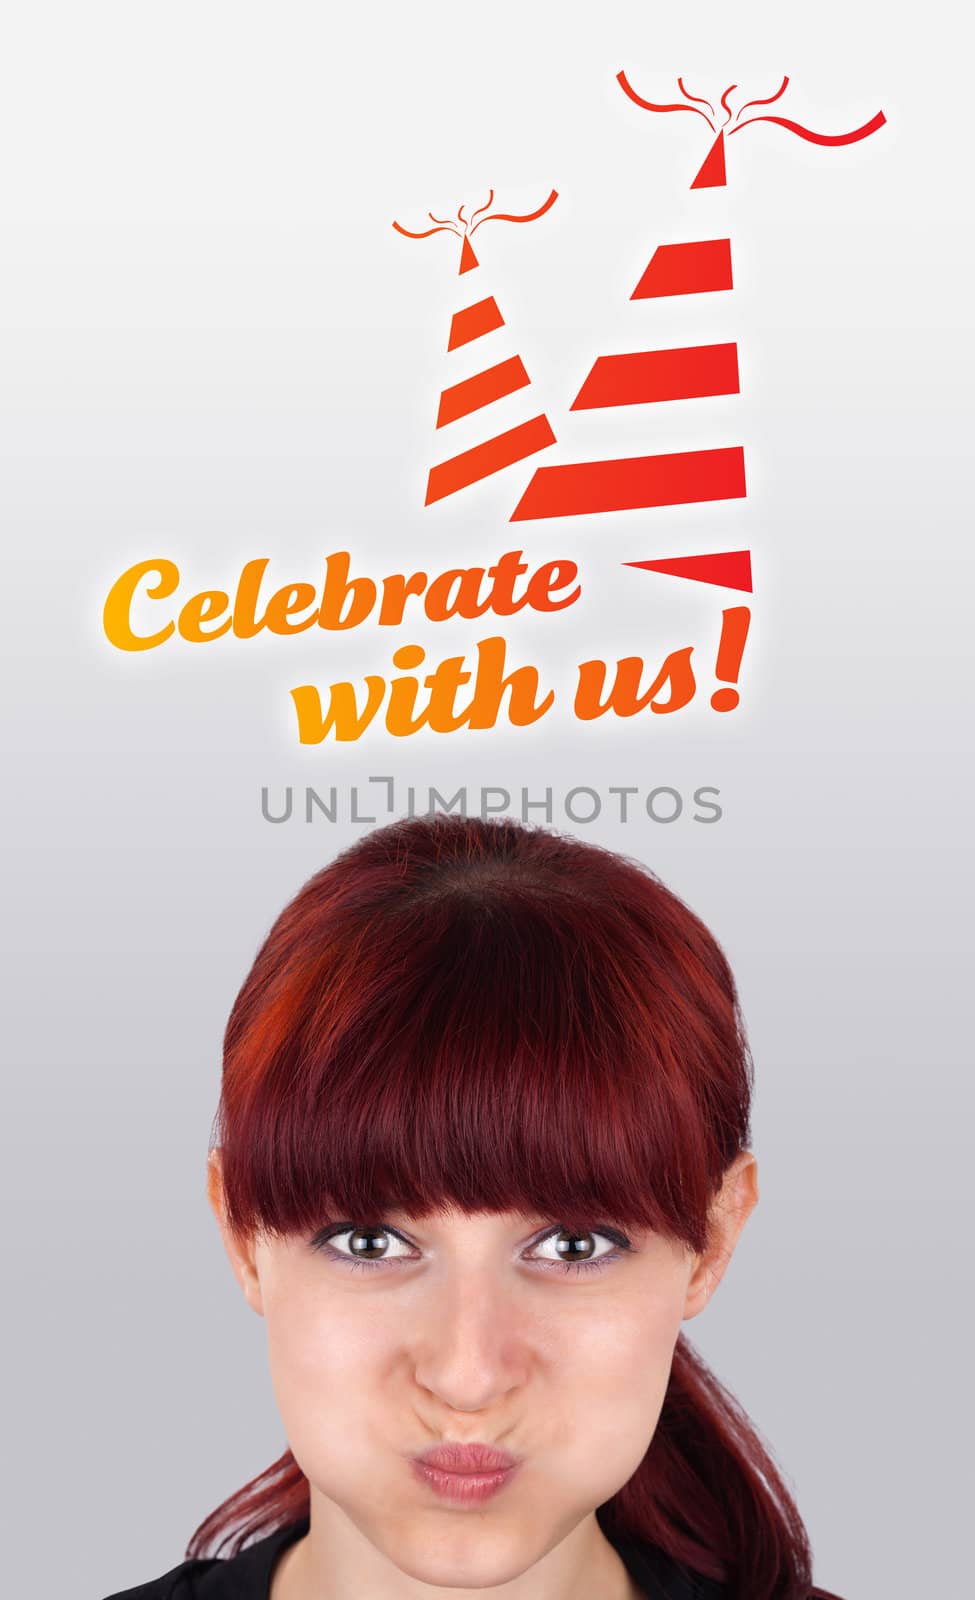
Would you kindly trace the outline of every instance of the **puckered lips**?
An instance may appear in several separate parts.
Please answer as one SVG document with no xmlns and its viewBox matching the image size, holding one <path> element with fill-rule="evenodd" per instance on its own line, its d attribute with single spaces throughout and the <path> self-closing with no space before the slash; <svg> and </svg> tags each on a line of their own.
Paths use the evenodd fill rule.
<svg viewBox="0 0 975 1600">
<path fill-rule="evenodd" d="M 518 1459 L 508 1451 L 496 1446 L 480 1443 L 447 1442 L 423 1451 L 413 1458 L 413 1469 L 416 1476 L 442 1498 L 461 1503 L 476 1503 L 491 1497 L 509 1482 L 519 1464 Z"/>
</svg>

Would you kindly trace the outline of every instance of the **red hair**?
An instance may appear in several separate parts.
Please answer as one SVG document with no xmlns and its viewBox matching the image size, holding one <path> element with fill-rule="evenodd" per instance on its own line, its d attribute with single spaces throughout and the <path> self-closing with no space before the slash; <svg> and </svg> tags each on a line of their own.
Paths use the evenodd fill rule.
<svg viewBox="0 0 975 1600">
<path fill-rule="evenodd" d="M 375 1217 L 394 1207 L 420 1217 L 442 1207 L 548 1215 L 581 1230 L 594 1215 L 659 1231 L 699 1252 L 708 1244 L 708 1210 L 729 1164 L 748 1145 L 752 1066 L 732 973 L 721 948 L 699 919 L 646 868 L 596 845 L 517 822 L 439 815 L 396 822 L 365 835 L 309 880 L 273 924 L 235 1001 L 225 1033 L 222 1092 L 216 1120 L 228 1221 L 237 1233 L 311 1234 L 333 1215 Z M 657 1428 L 638 1470 L 598 1512 L 604 1531 L 643 1539 L 746 1600 L 809 1600 L 811 1553 L 802 1520 L 764 1443 L 682 1334 Z M 289 1451 L 205 1518 L 188 1545 L 188 1557 L 229 1551 L 309 1514 L 309 1484 Z"/>
</svg>

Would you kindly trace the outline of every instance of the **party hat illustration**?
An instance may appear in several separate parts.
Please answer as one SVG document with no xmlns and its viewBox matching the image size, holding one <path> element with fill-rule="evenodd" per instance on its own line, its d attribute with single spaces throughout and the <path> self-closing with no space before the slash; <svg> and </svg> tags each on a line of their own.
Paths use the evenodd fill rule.
<svg viewBox="0 0 975 1600">
<path fill-rule="evenodd" d="M 734 445 L 712 449 L 556 464 L 537 468 L 510 520 L 528 520 L 740 498 L 746 495 L 744 449 Z M 737 344 L 724 343 L 598 356 L 572 403 L 574 412 L 740 393 Z M 720 126 L 712 102 L 690 94 L 678 78 L 682 102 L 658 104 L 638 96 L 621 70 L 617 79 L 629 99 L 651 112 L 689 112 L 705 119 L 716 136 L 690 187 L 700 189 L 722 186 L 727 182 L 725 139 L 754 122 L 773 122 L 816 144 L 843 145 L 868 136 L 886 121 L 881 111 L 860 128 L 843 135 L 822 135 L 786 118 L 763 114 L 742 119 L 744 111 L 778 101 L 788 84 L 787 76 L 774 96 L 747 102 L 734 114 L 728 101 L 736 86 L 726 89 L 719 102 L 726 116 Z M 658 246 L 630 296 L 632 300 L 729 291 L 734 287 L 729 238 L 681 241 Z M 674 557 L 631 564 L 701 581 L 751 589 L 749 551 L 724 552 L 709 555 Z"/>
<path fill-rule="evenodd" d="M 515 425 L 490 434 L 478 444 L 442 460 L 429 470 L 425 503 L 429 505 L 521 461 L 556 442 L 555 434 L 543 411 Z M 515 354 L 486 366 L 446 387 L 441 393 L 436 428 L 445 428 L 521 390 L 529 390 L 531 380 L 520 355 Z M 416 232 L 394 221 L 392 226 L 407 238 L 420 239 L 441 232 L 452 232 L 462 240 L 458 274 L 464 281 L 463 287 L 470 292 L 467 275 L 480 267 L 471 239 L 476 230 L 489 221 L 530 222 L 542 216 L 554 204 L 558 193 L 553 189 L 545 202 L 531 214 L 519 215 L 489 211 L 495 195 L 492 189 L 485 204 L 466 216 L 463 204 L 454 219 L 441 219 L 428 212 L 433 227 Z M 506 325 L 494 295 L 474 295 L 452 315 L 447 346 L 448 353 L 471 346 L 474 342 Z"/>
</svg>

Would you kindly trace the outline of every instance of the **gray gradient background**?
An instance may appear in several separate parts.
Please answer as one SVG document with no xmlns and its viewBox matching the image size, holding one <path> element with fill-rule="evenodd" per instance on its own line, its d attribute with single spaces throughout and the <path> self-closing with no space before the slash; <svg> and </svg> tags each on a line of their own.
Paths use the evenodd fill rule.
<svg viewBox="0 0 975 1600">
<path fill-rule="evenodd" d="M 362 828 L 262 821 L 260 785 L 396 782 L 510 789 L 717 784 L 726 811 L 717 826 L 601 818 L 574 831 L 642 858 L 691 904 L 720 938 L 738 977 L 758 1074 L 754 1128 L 763 1197 L 718 1297 L 686 1330 L 772 1442 L 811 1530 L 819 1581 L 853 1600 L 962 1596 L 969 1559 L 970 1442 L 960 1401 L 971 1338 L 964 1171 L 970 1164 L 970 698 L 971 74 L 967 43 L 944 3 L 910 12 L 827 2 L 786 23 L 780 6 L 696 7 L 686 23 L 651 5 L 585 5 L 397 5 L 37 4 L 8 21 L 0 75 L 0 363 L 5 685 L 4 1391 L 10 1593 L 95 1598 L 173 1566 L 201 1517 L 284 1448 L 265 1368 L 263 1326 L 239 1297 L 205 1204 L 204 1173 L 226 1015 L 264 932 L 298 886 Z M 300 749 L 291 723 L 290 686 L 382 670 L 394 646 L 416 639 L 438 660 L 494 630 L 474 623 L 174 647 L 123 658 L 100 634 L 106 589 L 130 562 L 158 553 L 181 563 L 189 587 L 228 586 L 247 558 L 268 554 L 279 580 L 318 575 L 324 551 L 348 547 L 369 573 L 491 558 L 521 543 L 535 562 L 566 553 L 581 562 L 584 599 L 568 613 L 502 624 L 514 660 L 538 660 L 555 681 L 585 655 L 659 654 L 694 639 L 706 664 L 728 592 L 627 571 L 624 559 L 750 545 L 756 582 L 739 710 L 721 718 L 708 709 L 709 678 L 685 713 L 584 726 L 555 711 L 533 728 Z M 458 305 L 455 240 L 403 241 L 388 224 L 481 196 L 492 184 L 504 209 L 532 209 L 554 184 L 561 200 L 532 228 L 484 228 L 479 279 L 501 307 L 566 453 L 744 443 L 750 494 L 744 503 L 511 528 L 506 519 L 527 474 L 519 470 L 423 512 L 448 315 Z M 608 420 L 567 416 L 568 399 L 599 350 L 737 338 L 743 395 Z M 711 136 L 699 118 L 641 114 L 612 82 L 621 66 L 645 95 L 669 97 L 679 71 L 696 93 L 718 93 L 734 77 L 755 97 L 793 75 L 784 112 L 825 131 L 854 128 L 883 106 L 889 126 L 857 147 L 824 151 L 765 126 L 732 141 L 728 190 L 688 193 Z M 728 228 L 734 248 L 734 295 L 639 309 L 626 298 L 656 243 Z"/>
</svg>

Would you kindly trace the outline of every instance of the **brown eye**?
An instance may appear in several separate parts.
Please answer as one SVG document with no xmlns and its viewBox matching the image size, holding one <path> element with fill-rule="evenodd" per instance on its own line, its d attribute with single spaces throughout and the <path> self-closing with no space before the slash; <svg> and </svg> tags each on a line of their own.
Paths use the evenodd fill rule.
<svg viewBox="0 0 975 1600">
<path fill-rule="evenodd" d="M 362 1228 L 349 1232 L 349 1252 L 363 1259 L 373 1259 L 384 1255 L 388 1247 L 388 1237 L 381 1228 Z"/>
<path fill-rule="evenodd" d="M 346 1223 L 324 1230 L 311 1241 L 312 1248 L 352 1266 L 381 1266 L 389 1262 L 410 1260 L 407 1241 L 390 1228 L 380 1225 L 354 1225 Z"/>
<path fill-rule="evenodd" d="M 549 1269 L 561 1268 L 566 1271 L 597 1271 L 616 1260 L 624 1253 L 632 1249 L 632 1245 L 625 1235 L 609 1227 L 580 1232 L 565 1227 L 554 1229 L 536 1244 L 532 1258 Z M 543 1247 L 554 1247 L 554 1255 L 536 1253 Z M 601 1249 L 599 1241 L 606 1247 Z"/>
<path fill-rule="evenodd" d="M 567 1230 L 563 1230 L 553 1237 L 553 1242 L 560 1259 L 569 1261 L 590 1259 L 596 1252 L 594 1241 L 595 1236 L 591 1234 L 576 1234 Z"/>
</svg>

